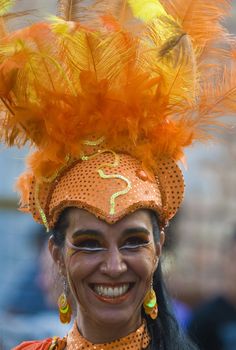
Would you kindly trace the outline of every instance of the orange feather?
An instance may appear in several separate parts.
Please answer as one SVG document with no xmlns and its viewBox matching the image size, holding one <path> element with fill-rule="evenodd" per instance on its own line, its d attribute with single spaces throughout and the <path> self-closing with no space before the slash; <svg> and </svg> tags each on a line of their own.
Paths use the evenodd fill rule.
<svg viewBox="0 0 236 350">
<path fill-rule="evenodd" d="M 21 146 L 28 142 L 37 150 L 29 157 L 29 168 L 38 179 L 51 176 L 67 162 L 68 158 L 72 159 L 80 157 L 83 146 L 83 140 L 93 135 L 104 136 L 108 147 L 126 152 L 140 159 L 150 174 L 160 158 L 164 157 L 173 158 L 177 161 L 183 158 L 185 148 L 197 140 L 205 140 L 211 137 L 209 133 L 212 127 L 220 125 L 218 118 L 224 115 L 236 115 L 236 55 L 230 46 L 234 42 L 221 23 L 222 18 L 228 14 L 230 1 L 224 0 L 210 0 L 206 3 L 202 0 L 163 0 L 163 10 L 153 17 L 148 14 L 148 5 L 142 17 L 142 3 L 136 8 L 139 18 L 135 18 L 133 11 L 136 3 L 132 1 L 132 6 L 128 6 L 128 1 L 92 1 L 89 6 L 85 6 L 86 1 L 62 0 L 60 4 L 61 18 L 54 18 L 51 23 L 39 23 L 14 33 L 10 33 L 2 38 L 0 44 L 0 139 L 8 144 Z M 223 40 L 227 43 L 223 48 L 218 46 Z M 70 22 L 75 18 L 82 19 L 76 22 Z M 86 19 L 82 18 L 85 13 L 89 13 Z"/>
<path fill-rule="evenodd" d="M 201 47 L 207 44 L 209 40 L 218 40 L 227 37 L 227 30 L 222 26 L 222 21 L 225 17 L 230 15 L 231 9 L 231 0 L 184 0 L 161 0 L 168 13 L 172 15 L 176 19 L 183 29 L 192 39 L 195 43 Z"/>
</svg>

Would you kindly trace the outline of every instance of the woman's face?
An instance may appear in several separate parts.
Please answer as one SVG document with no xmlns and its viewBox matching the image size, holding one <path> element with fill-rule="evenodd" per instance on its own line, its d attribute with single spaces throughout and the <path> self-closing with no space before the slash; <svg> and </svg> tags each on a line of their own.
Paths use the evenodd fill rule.
<svg viewBox="0 0 236 350">
<path fill-rule="evenodd" d="M 66 232 L 66 241 L 63 255 L 64 261 L 64 271 L 67 276 L 72 292 L 76 300 L 79 317 L 91 318 L 98 324 L 123 324 L 132 321 L 137 322 L 141 317 L 141 308 L 144 297 L 150 286 L 152 276 L 157 266 L 161 248 L 159 243 L 155 244 L 153 234 L 151 215 L 147 210 L 139 210 L 112 225 L 98 219 L 87 211 L 73 207 L 69 213 L 69 225 Z"/>
</svg>

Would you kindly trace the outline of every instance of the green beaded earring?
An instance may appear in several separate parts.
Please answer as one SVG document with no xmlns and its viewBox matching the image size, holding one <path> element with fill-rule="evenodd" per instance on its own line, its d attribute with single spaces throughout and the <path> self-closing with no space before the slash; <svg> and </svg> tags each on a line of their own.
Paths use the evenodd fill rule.
<svg viewBox="0 0 236 350">
<path fill-rule="evenodd" d="M 156 319 L 158 315 L 158 306 L 156 296 L 156 294 L 153 288 L 153 282 L 151 282 L 151 286 L 144 299 L 143 306 L 146 314 L 149 315 L 152 319 Z"/>
</svg>

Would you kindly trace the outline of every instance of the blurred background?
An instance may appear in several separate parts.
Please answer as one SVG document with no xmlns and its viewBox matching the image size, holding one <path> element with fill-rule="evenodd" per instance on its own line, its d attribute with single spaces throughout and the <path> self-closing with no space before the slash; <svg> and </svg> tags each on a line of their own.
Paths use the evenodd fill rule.
<svg viewBox="0 0 236 350">
<path fill-rule="evenodd" d="M 235 262 L 236 252 L 236 143 L 235 128 L 221 135 L 221 142 L 208 145 L 196 145 L 187 152 L 188 170 L 183 169 L 186 182 L 186 193 L 183 205 L 177 217 L 173 220 L 168 229 L 168 237 L 163 262 L 168 285 L 172 296 L 176 313 L 184 329 L 200 344 L 202 349 L 213 350 L 236 350 L 236 266 Z M 47 252 L 47 236 L 42 227 L 34 223 L 30 216 L 17 211 L 17 195 L 13 188 L 16 178 L 24 169 L 24 157 L 28 150 L 13 149 L 7 150 L 1 145 L 0 152 L 0 229 L 1 233 L 0 256 L 0 274 L 1 278 L 0 299 L 0 350 L 8 350 L 23 340 L 40 338 L 65 334 L 68 328 L 60 325 L 55 305 L 56 278 L 50 268 L 52 263 Z M 56 1 L 34 0 L 32 6 L 40 9 L 43 15 L 55 11 Z M 236 4 L 234 4 L 232 15 L 227 24 L 231 32 L 236 34 Z M 27 1 L 21 1 L 21 11 Z M 207 343 L 210 337 L 215 343 Z"/>
</svg>

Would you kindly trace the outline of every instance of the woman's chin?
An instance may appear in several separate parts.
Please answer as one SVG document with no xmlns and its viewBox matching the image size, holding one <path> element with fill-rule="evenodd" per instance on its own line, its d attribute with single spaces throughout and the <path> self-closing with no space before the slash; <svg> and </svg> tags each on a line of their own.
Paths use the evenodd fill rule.
<svg viewBox="0 0 236 350">
<path fill-rule="evenodd" d="M 135 315 L 134 311 L 130 311 L 126 309 L 121 310 L 123 309 L 98 310 L 97 312 L 94 310 L 87 313 L 88 316 L 99 325 L 103 325 L 108 328 L 111 327 L 118 327 L 116 328 L 124 327 L 124 324 L 129 324 L 135 322 L 135 324 L 139 320 L 141 313 Z"/>
<path fill-rule="evenodd" d="M 84 314 L 84 318 L 88 320 L 91 319 L 92 322 L 98 324 L 96 325 L 107 327 L 105 328 L 118 327 L 116 328 L 124 327 L 125 324 L 130 324 L 130 322 L 135 322 L 136 324 L 140 318 L 141 312 L 137 312 L 137 310 L 134 311 L 134 308 L 130 307 L 124 307 L 110 304 L 109 307 L 103 307 L 105 308 L 99 307 L 100 308 L 87 309 L 85 313 Z M 82 309 L 80 313 L 78 316 L 80 319 L 81 315 L 83 319 L 81 312 L 83 313 Z"/>
</svg>

